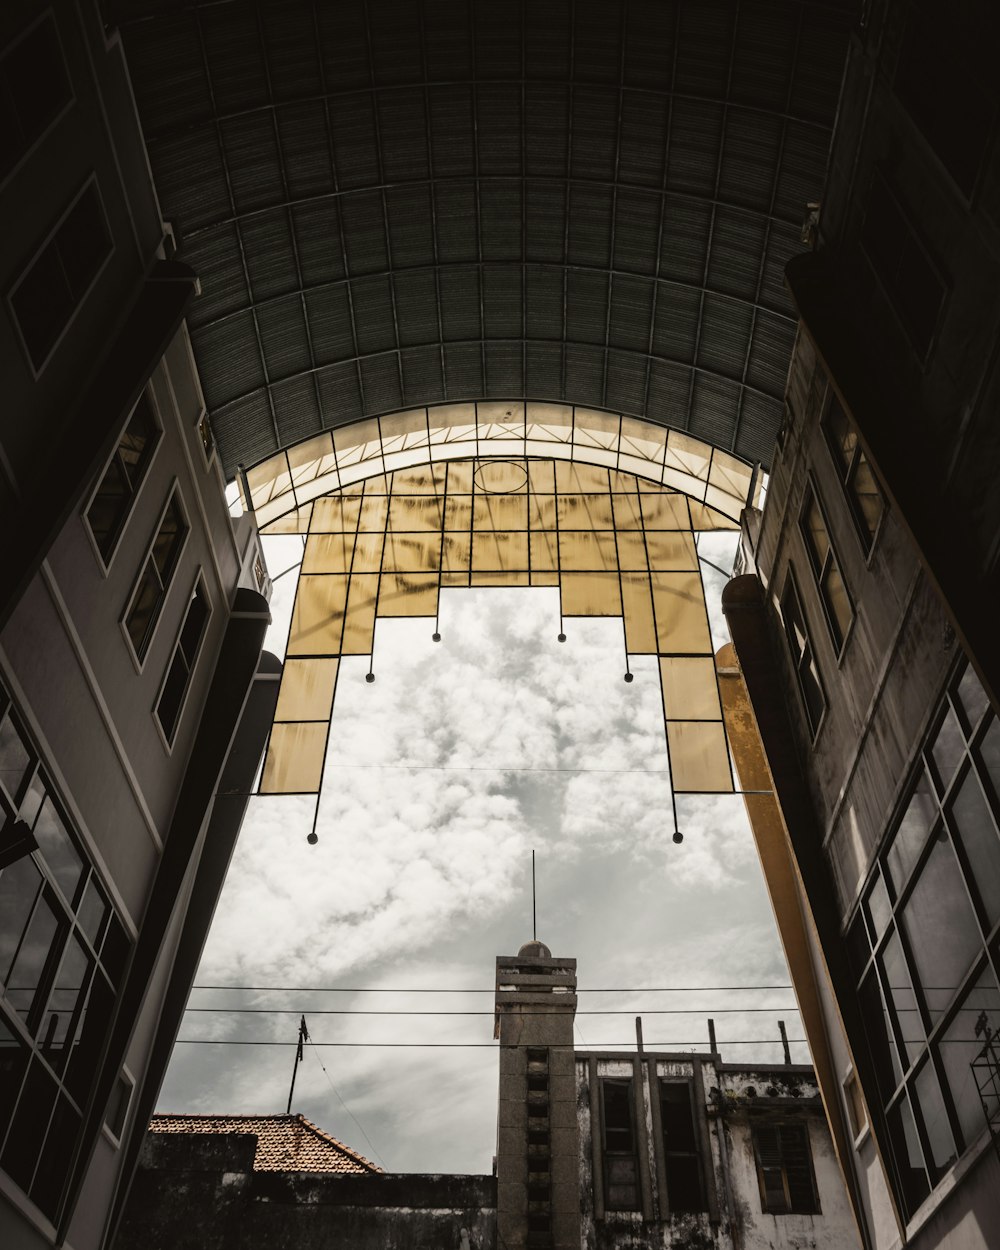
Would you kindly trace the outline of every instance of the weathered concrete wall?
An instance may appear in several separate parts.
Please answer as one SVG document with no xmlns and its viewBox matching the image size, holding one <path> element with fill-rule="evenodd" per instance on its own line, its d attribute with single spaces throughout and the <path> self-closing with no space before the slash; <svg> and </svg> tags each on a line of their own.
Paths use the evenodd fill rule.
<svg viewBox="0 0 1000 1250">
<path fill-rule="evenodd" d="M 492 1177 L 387 1174 L 360 1176 L 252 1172 L 256 1137 L 244 1135 L 160 1136 L 147 1139 L 115 1250 L 288 1250 L 495 1250 L 496 1183 Z"/>
</svg>

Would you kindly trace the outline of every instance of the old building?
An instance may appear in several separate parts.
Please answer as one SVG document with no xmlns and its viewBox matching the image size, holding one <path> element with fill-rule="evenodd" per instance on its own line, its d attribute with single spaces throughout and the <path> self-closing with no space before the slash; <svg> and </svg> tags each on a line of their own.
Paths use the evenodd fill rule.
<svg viewBox="0 0 1000 1250">
<path fill-rule="evenodd" d="M 510 1250 L 539 1246 L 557 1250 L 621 1250 L 625 1247 L 665 1250 L 789 1250 L 806 1245 L 819 1250 L 844 1250 L 861 1245 L 812 1068 L 797 1064 L 727 1064 L 718 1053 L 656 1053 L 639 1048 L 634 1052 L 588 1052 L 574 1048 L 575 960 L 554 958 L 544 944 L 531 941 L 515 956 L 497 960 L 496 1033 L 501 1043 L 497 1162 L 497 1237 Z"/>
</svg>

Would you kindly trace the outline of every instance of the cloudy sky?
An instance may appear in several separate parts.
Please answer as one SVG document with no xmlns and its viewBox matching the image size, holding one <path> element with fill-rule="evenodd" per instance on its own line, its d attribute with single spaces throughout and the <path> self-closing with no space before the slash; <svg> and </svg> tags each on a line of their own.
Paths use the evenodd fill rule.
<svg viewBox="0 0 1000 1250">
<path fill-rule="evenodd" d="M 307 844 L 314 802 L 294 797 L 252 800 L 196 982 L 198 986 L 302 987 L 263 991 L 196 990 L 182 1033 L 185 1038 L 294 1043 L 300 1011 L 316 1043 L 393 1043 L 310 1046 L 299 1068 L 293 1108 L 392 1171 L 489 1173 L 495 1148 L 497 1057 L 492 1038 L 494 960 L 531 938 L 531 849 L 537 856 L 538 934 L 558 956 L 576 956 L 581 989 L 575 1036 L 579 1047 L 627 1046 L 641 1013 L 646 1047 L 707 1048 L 707 1016 L 713 1016 L 725 1057 L 780 1060 L 776 1019 L 785 1019 L 791 1038 L 802 1037 L 790 990 L 664 992 L 667 987 L 782 986 L 788 979 L 742 803 L 734 796 L 678 800 L 684 844 L 673 844 L 664 731 L 655 659 L 633 658 L 634 683 L 625 684 L 621 620 L 566 621 L 567 643 L 558 644 L 558 595 L 555 589 L 455 589 L 442 592 L 439 644 L 429 620 L 378 622 L 372 684 L 365 683 L 366 659 L 343 660 L 314 847 Z M 175 1112 L 284 1113 L 294 1045 L 185 1044 L 177 1046 L 157 1109 Z M 269 648 L 282 655 L 297 572 L 277 579 Z M 265 539 L 272 576 L 299 559 L 301 541 Z M 725 569 L 732 565 L 734 535 L 702 536 L 700 551 Z M 716 645 L 726 640 L 718 602 L 724 578 L 704 567 Z M 767 1038 L 751 1048 L 724 1043 Z"/>
</svg>

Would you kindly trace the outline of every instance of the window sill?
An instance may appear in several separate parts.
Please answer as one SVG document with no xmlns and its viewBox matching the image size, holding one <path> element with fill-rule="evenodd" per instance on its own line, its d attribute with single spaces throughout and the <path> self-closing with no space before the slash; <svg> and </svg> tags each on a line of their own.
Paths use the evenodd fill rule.
<svg viewBox="0 0 1000 1250">
<path fill-rule="evenodd" d="M 938 1210 L 953 1194 L 987 1151 L 993 1148 L 989 1129 L 985 1129 L 979 1138 L 955 1163 L 919 1207 L 906 1225 L 906 1242 L 910 1243 Z"/>
</svg>

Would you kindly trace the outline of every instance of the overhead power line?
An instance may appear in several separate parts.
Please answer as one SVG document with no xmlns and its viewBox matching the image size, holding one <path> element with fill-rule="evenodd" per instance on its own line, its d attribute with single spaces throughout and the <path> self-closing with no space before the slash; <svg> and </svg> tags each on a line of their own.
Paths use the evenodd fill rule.
<svg viewBox="0 0 1000 1250">
<path fill-rule="evenodd" d="M 779 1005 L 763 1007 L 736 1007 L 722 1008 L 715 1006 L 663 1009 L 649 1009 L 635 1008 L 586 1010 L 574 1012 L 576 1016 L 622 1015 L 710 1015 L 784 1012 L 798 1010 L 796 1005 Z M 484 1010 L 458 1010 L 378 1009 L 326 1009 L 306 1008 L 309 1016 L 322 1015 L 332 1016 L 351 1015 L 375 1016 L 474 1017 L 492 1017 L 495 1012 Z M 300 1014 L 302 1008 L 216 1007 L 195 1006 L 186 1008 L 189 1013 L 293 1015 Z M 566 1011 L 533 1011 L 532 1016 L 563 1015 Z"/>
<path fill-rule="evenodd" d="M 396 1048 L 460 1048 L 519 1049 L 516 1045 L 501 1045 L 497 1042 L 408 1042 L 344 1041 L 314 1042 L 314 1047 Z M 176 1044 L 220 1045 L 228 1046 L 295 1046 L 298 1042 L 250 1039 L 179 1038 Z M 627 1050 L 635 1048 L 635 1039 L 625 1042 L 611 1042 L 583 1047 L 575 1045 L 549 1045 L 550 1050 L 585 1050 L 598 1052 L 613 1050 Z M 706 1038 L 695 1041 L 646 1042 L 643 1047 L 647 1050 L 668 1050 L 680 1048 L 703 1047 L 707 1045 Z M 717 1046 L 772 1045 L 781 1045 L 780 1039 L 759 1038 L 738 1040 L 717 1040 Z M 806 1044 L 806 1039 L 789 1038 L 789 1044 Z"/>
<path fill-rule="evenodd" d="M 213 991 L 278 992 L 313 993 L 379 993 L 412 994 L 495 994 L 496 986 L 486 988 L 404 987 L 282 986 L 217 984 L 194 985 L 193 990 Z M 574 990 L 576 995 L 592 993 L 636 994 L 694 992 L 735 992 L 740 991 L 761 992 L 789 990 L 794 986 L 787 984 L 750 986 L 746 985 L 729 986 L 721 985 L 613 988 L 579 987 Z"/>
</svg>

